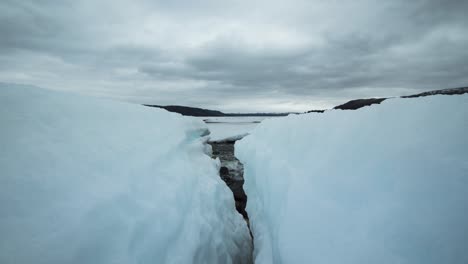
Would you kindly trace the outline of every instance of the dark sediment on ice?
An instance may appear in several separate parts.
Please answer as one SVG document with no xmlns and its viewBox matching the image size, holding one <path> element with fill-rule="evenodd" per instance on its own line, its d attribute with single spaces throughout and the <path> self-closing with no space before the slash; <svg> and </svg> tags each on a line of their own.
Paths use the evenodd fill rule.
<svg viewBox="0 0 468 264">
<path fill-rule="evenodd" d="M 247 197 L 243 188 L 244 181 L 243 174 L 243 166 L 241 162 L 234 156 L 234 147 L 235 141 L 230 141 L 226 142 L 212 142 L 208 143 L 212 146 L 212 154 L 213 158 L 218 157 L 221 162 L 220 175 L 230 189 L 233 193 L 237 211 L 247 220 L 248 218 L 247 212 L 245 210 L 247 201 Z"/>
</svg>

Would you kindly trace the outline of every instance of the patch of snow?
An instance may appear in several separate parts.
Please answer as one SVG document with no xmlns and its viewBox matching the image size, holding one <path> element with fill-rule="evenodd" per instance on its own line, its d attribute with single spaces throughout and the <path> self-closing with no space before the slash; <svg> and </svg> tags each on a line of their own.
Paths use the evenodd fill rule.
<svg viewBox="0 0 468 264">
<path fill-rule="evenodd" d="M 251 246 L 249 231 L 241 215 L 236 212 L 231 192 L 218 175 L 219 162 L 206 155 L 211 150 L 205 143 L 206 126 L 202 121 L 154 108 L 84 97 L 22 86 L 1 84 L 0 89 L 0 184 L 0 263 L 230 263 L 248 263 Z"/>
<path fill-rule="evenodd" d="M 210 138 L 210 142 L 218 143 L 227 142 L 231 142 L 239 140 L 243 138 L 248 135 L 249 135 L 248 133 L 244 133 L 244 134 L 237 135 L 226 137 L 216 140 L 211 140 Z"/>
<path fill-rule="evenodd" d="M 248 137 L 236 142 L 236 155 L 244 165 L 245 190 L 249 199 L 247 209 L 254 238 L 256 263 L 321 263 L 326 264 L 359 263 L 446 263 L 457 264 L 468 263 L 468 95 L 386 100 L 379 106 L 352 111 L 328 111 L 322 114 L 291 115 L 285 118 L 264 120 Z"/>
<path fill-rule="evenodd" d="M 235 138 L 240 136 L 244 136 L 253 130 L 254 130 L 258 123 L 207 123 L 208 128 L 210 131 L 209 140 L 213 142 L 220 142 L 226 139 L 231 138 Z"/>
<path fill-rule="evenodd" d="M 262 121 L 272 117 L 256 117 L 249 116 L 245 117 L 206 117 L 198 118 L 205 121 L 210 131 L 210 142 L 220 142 L 233 140 L 237 140 L 245 136 L 250 132 Z"/>
</svg>

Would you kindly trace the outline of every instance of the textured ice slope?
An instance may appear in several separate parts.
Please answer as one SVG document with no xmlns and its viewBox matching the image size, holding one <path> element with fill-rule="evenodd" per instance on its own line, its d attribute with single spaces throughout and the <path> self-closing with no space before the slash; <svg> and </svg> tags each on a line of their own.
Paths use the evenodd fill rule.
<svg viewBox="0 0 468 264">
<path fill-rule="evenodd" d="M 246 116 L 242 117 L 203 117 L 199 119 L 206 121 L 208 127 L 210 131 L 210 142 L 235 141 L 244 137 L 251 131 L 263 120 L 267 118 L 271 118 L 273 117 L 251 116 Z"/>
<path fill-rule="evenodd" d="M 236 143 L 236 155 L 245 166 L 245 187 L 248 198 L 247 208 L 254 237 L 256 263 L 312 263 L 319 264 L 408 263 L 413 264 L 468 263 L 468 95 L 454 96 L 438 96 L 414 99 L 397 99 L 384 101 L 380 106 L 368 107 L 355 111 L 334 110 L 321 114 L 310 114 L 265 120 L 247 137 Z"/>
<path fill-rule="evenodd" d="M 203 139 L 199 136 L 207 130 L 202 121 L 147 107 L 95 99 L 31 88 L 2 84 L 0 91 L 0 263 L 100 263 L 226 263 L 247 261 L 250 247 L 248 229 L 240 214 L 236 212 L 231 192 L 218 176 L 215 162 L 204 153 Z"/>
</svg>

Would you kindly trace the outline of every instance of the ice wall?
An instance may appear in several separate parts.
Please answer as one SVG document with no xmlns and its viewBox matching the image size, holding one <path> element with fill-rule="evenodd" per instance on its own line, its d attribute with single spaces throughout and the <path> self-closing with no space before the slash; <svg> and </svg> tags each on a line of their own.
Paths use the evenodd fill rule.
<svg viewBox="0 0 468 264">
<path fill-rule="evenodd" d="M 413 99 L 397 99 L 387 100 L 378 106 L 368 107 L 355 111 L 332 110 L 322 114 L 293 115 L 283 118 L 265 120 L 248 136 L 236 143 L 236 155 L 244 165 L 245 188 L 248 198 L 247 208 L 254 237 L 256 263 L 313 263 L 317 264 L 370 263 L 435 263 L 468 264 L 468 95 L 454 96 L 437 96 Z"/>
<path fill-rule="evenodd" d="M 203 152 L 206 146 L 201 135 L 207 131 L 202 121 L 157 109 L 48 91 L 29 87 L 1 84 L 0 92 L 0 264 L 25 263 L 123 263 L 248 263 L 251 246 L 248 228 L 241 215 L 236 212 L 231 192 L 219 177 L 215 162 Z"/>
</svg>

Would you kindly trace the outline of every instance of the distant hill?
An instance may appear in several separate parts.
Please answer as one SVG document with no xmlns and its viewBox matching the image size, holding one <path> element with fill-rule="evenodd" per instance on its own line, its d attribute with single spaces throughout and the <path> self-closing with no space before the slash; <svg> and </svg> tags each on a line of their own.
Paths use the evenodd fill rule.
<svg viewBox="0 0 468 264">
<path fill-rule="evenodd" d="M 200 108 L 183 106 L 173 105 L 164 106 L 158 105 L 152 105 L 144 104 L 144 106 L 160 108 L 164 109 L 171 112 L 175 112 L 186 116 L 205 117 L 210 117 L 233 116 L 285 116 L 291 113 L 224 113 L 220 111 Z"/>
<path fill-rule="evenodd" d="M 412 95 L 406 96 L 401 96 L 401 98 L 412 98 L 428 96 L 437 95 L 458 95 L 466 93 L 468 93 L 468 87 L 462 87 L 460 88 L 453 88 L 437 90 L 430 91 Z"/>
<path fill-rule="evenodd" d="M 150 107 L 155 107 L 164 109 L 170 112 L 174 112 L 187 116 L 203 117 L 212 116 L 225 116 L 225 115 L 222 111 L 211 110 L 200 108 L 191 107 L 174 105 L 163 106 L 159 105 L 144 105 Z"/>
<path fill-rule="evenodd" d="M 238 116 L 286 116 L 289 114 L 298 114 L 296 113 L 226 113 L 219 111 L 193 107 L 174 105 L 163 106 L 159 105 L 150 105 L 146 104 L 144 106 L 161 108 L 171 112 L 175 112 L 187 116 L 205 117 Z M 363 107 L 368 106 L 375 104 L 379 104 L 389 98 L 369 98 L 365 99 L 358 99 L 352 100 L 340 105 L 334 107 L 333 109 L 348 110 L 354 110 L 359 109 Z M 468 87 L 463 87 L 459 88 L 454 88 L 435 90 L 412 95 L 406 96 L 401 96 L 401 98 L 413 98 L 426 96 L 439 95 L 457 95 L 461 94 L 468 93 Z M 310 110 L 305 113 L 322 113 L 326 110 Z"/>
<path fill-rule="evenodd" d="M 363 107 L 368 106 L 375 104 L 379 104 L 389 98 L 368 98 L 366 99 L 358 99 L 352 100 L 340 105 L 334 107 L 333 109 L 348 110 L 355 110 Z M 462 87 L 460 88 L 454 88 L 435 90 L 416 94 L 407 96 L 402 96 L 399 98 L 412 98 L 428 96 L 437 95 L 458 95 L 468 93 L 468 87 Z M 318 113 L 322 113 L 326 110 L 311 110 L 305 113 L 310 113 L 314 112 Z"/>
<path fill-rule="evenodd" d="M 379 104 L 383 101 L 387 99 L 388 98 L 369 98 L 367 99 L 359 99 L 348 101 L 347 103 L 340 105 L 334 107 L 334 109 L 348 110 L 355 110 L 361 108 L 365 106 L 369 106 L 373 104 Z"/>
<path fill-rule="evenodd" d="M 306 112 L 304 113 L 322 113 L 326 111 L 327 110 L 310 110 Z"/>
</svg>

